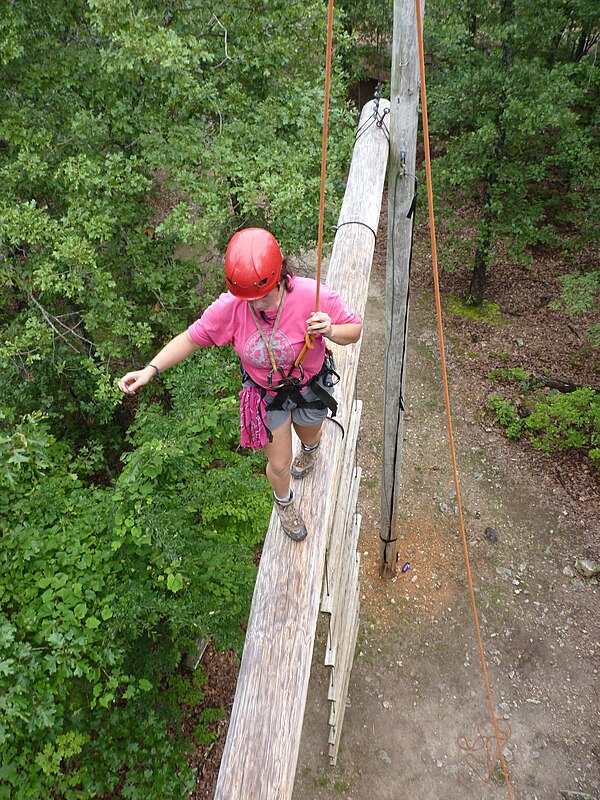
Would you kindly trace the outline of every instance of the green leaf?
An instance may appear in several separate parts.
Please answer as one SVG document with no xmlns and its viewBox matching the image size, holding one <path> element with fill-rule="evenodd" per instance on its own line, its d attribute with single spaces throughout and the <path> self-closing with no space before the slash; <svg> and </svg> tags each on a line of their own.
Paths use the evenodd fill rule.
<svg viewBox="0 0 600 800">
<path fill-rule="evenodd" d="M 80 603 L 75 606 L 74 611 L 75 616 L 79 619 L 83 619 L 87 612 L 87 605 L 84 603 Z"/>
<path fill-rule="evenodd" d="M 183 586 L 183 578 L 180 573 L 169 573 L 167 577 L 167 588 L 174 593 L 178 592 Z"/>
</svg>

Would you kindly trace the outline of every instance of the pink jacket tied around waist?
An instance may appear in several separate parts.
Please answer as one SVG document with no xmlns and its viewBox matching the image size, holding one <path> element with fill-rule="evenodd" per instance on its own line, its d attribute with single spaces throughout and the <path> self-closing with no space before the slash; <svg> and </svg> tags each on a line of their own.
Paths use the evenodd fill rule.
<svg viewBox="0 0 600 800">
<path fill-rule="evenodd" d="M 268 435 L 264 419 L 266 407 L 259 388 L 251 384 L 239 392 L 240 398 L 240 441 L 242 446 L 261 450 L 268 441 Z"/>
</svg>

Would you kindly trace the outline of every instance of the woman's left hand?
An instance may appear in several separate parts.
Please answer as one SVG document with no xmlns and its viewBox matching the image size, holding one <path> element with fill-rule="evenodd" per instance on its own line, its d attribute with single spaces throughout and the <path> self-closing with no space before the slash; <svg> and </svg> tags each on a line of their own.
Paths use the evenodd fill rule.
<svg viewBox="0 0 600 800">
<path fill-rule="evenodd" d="M 331 338 L 333 325 L 330 316 L 324 312 L 313 312 L 311 317 L 307 321 L 308 330 L 310 334 L 320 334 L 326 338 Z"/>
</svg>

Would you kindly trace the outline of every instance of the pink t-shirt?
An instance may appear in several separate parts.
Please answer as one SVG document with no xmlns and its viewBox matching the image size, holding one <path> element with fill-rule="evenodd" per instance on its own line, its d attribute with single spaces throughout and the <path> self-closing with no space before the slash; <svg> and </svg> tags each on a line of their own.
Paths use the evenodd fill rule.
<svg viewBox="0 0 600 800">
<path fill-rule="evenodd" d="M 240 357 L 243 367 L 254 382 L 260 386 L 267 388 L 267 377 L 272 368 L 266 348 L 253 319 L 247 302 L 228 292 L 220 295 L 188 330 L 193 341 L 202 346 L 231 344 Z M 303 347 L 307 321 L 314 310 L 316 282 L 312 279 L 294 276 L 291 280 L 292 291 L 285 293 L 284 305 L 272 345 L 277 366 L 284 369 L 286 375 Z M 354 310 L 345 305 L 338 294 L 325 285 L 321 284 L 319 310 L 329 314 L 333 324 L 362 323 L 361 318 Z M 320 371 L 324 360 L 325 340 L 321 335 L 316 335 L 313 349 L 307 352 L 303 364 L 304 376 L 307 381 Z M 257 313 L 258 320 L 268 339 L 273 327 L 276 311 L 267 313 L 268 323 Z M 276 382 L 281 378 L 275 375 L 272 382 Z M 298 377 L 299 373 L 295 371 L 291 376 Z"/>
</svg>

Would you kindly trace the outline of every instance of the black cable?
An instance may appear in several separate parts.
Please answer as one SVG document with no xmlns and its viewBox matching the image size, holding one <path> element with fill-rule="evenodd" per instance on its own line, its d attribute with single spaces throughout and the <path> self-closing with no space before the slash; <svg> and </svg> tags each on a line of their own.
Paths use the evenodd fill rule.
<svg viewBox="0 0 600 800">
<path fill-rule="evenodd" d="M 407 218 L 412 219 L 410 248 L 409 255 L 407 290 L 405 300 L 405 306 L 403 340 L 406 344 L 408 320 L 408 312 L 410 296 L 410 283 L 414 238 L 414 230 L 418 183 L 416 176 L 412 176 L 414 180 L 414 193 L 408 213 Z M 392 212 L 392 224 L 390 228 L 392 235 L 390 248 L 391 252 L 391 272 L 393 277 L 395 260 L 393 232 L 395 229 L 397 184 L 400 177 L 408 177 L 408 174 L 397 171 L 395 179 Z M 403 384 L 406 359 L 406 347 L 404 347 L 400 371 L 400 393 L 396 426 L 396 433 L 400 426 L 400 417 L 404 410 Z M 392 467 L 392 474 L 396 475 L 396 466 L 400 457 L 397 436 L 396 439 Z M 390 514 L 390 522 L 387 539 L 380 535 L 380 540 L 388 544 L 397 540 L 392 538 L 391 524 L 392 520 Z M 394 319 L 395 289 L 394 281 L 392 277 L 392 299 L 391 318 Z M 393 483 L 391 503 L 390 507 L 392 510 L 395 498 L 395 487 Z M 384 548 L 384 564 L 387 564 L 387 548 Z M 386 355 L 386 364 L 391 344 L 391 335 Z"/>
<path fill-rule="evenodd" d="M 358 129 L 355 138 L 355 143 L 365 133 L 372 125 L 377 123 L 378 119 L 377 114 L 372 114 Z"/>
<path fill-rule="evenodd" d="M 343 222 L 333 227 L 335 232 L 334 236 L 341 227 L 346 225 L 350 225 L 354 224 L 363 226 L 369 229 L 377 242 L 377 235 L 373 228 L 366 223 L 361 221 L 346 221 L 348 222 Z"/>
</svg>

